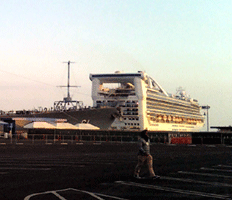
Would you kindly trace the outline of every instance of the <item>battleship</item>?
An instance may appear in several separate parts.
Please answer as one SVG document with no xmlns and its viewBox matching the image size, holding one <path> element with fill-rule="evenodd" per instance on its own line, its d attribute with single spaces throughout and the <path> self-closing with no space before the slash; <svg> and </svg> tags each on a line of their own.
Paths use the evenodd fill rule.
<svg viewBox="0 0 232 200">
<path fill-rule="evenodd" d="M 11 118 L 16 121 L 49 121 L 47 122 L 56 121 L 66 121 L 72 124 L 85 123 L 90 123 L 95 126 L 99 127 L 99 128 L 104 130 L 106 129 L 110 129 L 110 125 L 114 122 L 114 116 L 117 116 L 117 109 L 113 107 L 106 107 L 96 108 L 88 106 L 84 106 L 83 101 L 78 101 L 71 98 L 70 92 L 70 88 L 75 87 L 80 87 L 76 86 L 70 85 L 70 64 L 75 62 L 68 61 L 63 63 L 67 63 L 68 68 L 67 72 L 67 85 L 63 86 L 57 86 L 60 87 L 67 87 L 67 96 L 62 99 L 64 100 L 56 101 L 54 102 L 53 107 L 49 108 L 45 107 L 46 108 L 39 107 L 38 109 L 30 110 L 26 110 L 6 111 L 0 110 L 0 115 L 2 119 Z"/>
<path fill-rule="evenodd" d="M 152 131 L 199 131 L 204 124 L 204 118 L 200 111 L 201 109 L 197 100 L 189 98 L 183 90 L 179 89 L 177 95 L 169 94 L 153 79 L 144 72 L 139 70 L 137 73 L 123 73 L 117 70 L 115 73 L 105 74 L 90 74 L 89 77 L 92 82 L 92 93 L 93 107 L 85 107 L 82 101 L 76 101 L 71 99 L 70 92 L 70 87 L 78 87 L 70 85 L 70 61 L 68 61 L 68 81 L 67 86 L 60 86 L 63 87 L 67 87 L 67 96 L 61 101 L 55 101 L 53 107 L 49 110 L 46 108 L 38 110 L 30 111 L 21 110 L 14 112 L 1 113 L 1 117 L 10 117 L 16 119 L 26 119 L 30 118 L 47 120 L 52 119 L 64 119 L 73 124 L 82 123 L 89 123 L 105 130 L 142 130 L 146 129 Z"/>
</svg>

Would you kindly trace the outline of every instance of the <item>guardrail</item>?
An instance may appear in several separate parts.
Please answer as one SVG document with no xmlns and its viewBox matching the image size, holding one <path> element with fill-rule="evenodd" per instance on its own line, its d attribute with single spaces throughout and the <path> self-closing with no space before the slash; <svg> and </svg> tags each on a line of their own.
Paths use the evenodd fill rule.
<svg viewBox="0 0 232 200">
<path fill-rule="evenodd" d="M 128 142 L 131 143 L 136 142 L 138 141 L 138 137 L 140 132 L 129 132 L 107 131 L 70 131 L 68 134 L 63 131 L 58 131 L 51 134 L 46 133 L 42 134 L 27 134 L 23 133 L 19 134 L 16 134 L 11 137 L 6 138 L 2 137 L 0 139 L 0 144 L 48 144 L 46 145 L 53 144 L 77 144 L 85 142 L 100 143 L 104 142 L 113 143 L 124 143 Z M 154 143 L 167 143 L 167 140 L 168 141 L 166 136 L 162 134 L 151 135 L 151 142 Z"/>
<path fill-rule="evenodd" d="M 25 144 L 47 144 L 45 145 L 54 144 L 60 144 L 64 145 L 73 144 L 79 144 L 85 142 L 99 143 L 104 142 L 115 143 L 136 142 L 138 141 L 137 136 L 133 137 L 125 135 L 118 136 L 100 135 L 81 135 L 83 134 L 69 135 L 49 134 L 31 134 L 33 135 L 29 135 L 25 138 L 18 135 L 14 135 L 13 137 L 4 138 L 0 138 L 0 143 L 1 145 L 8 144 L 18 144 L 16 145 Z"/>
<path fill-rule="evenodd" d="M 106 142 L 111 143 L 116 143 L 137 142 L 140 134 L 140 132 L 136 131 L 125 131 L 103 130 L 80 130 L 76 131 L 72 130 L 61 130 L 57 131 L 51 130 L 42 130 L 38 132 L 31 131 L 28 133 L 19 133 L 12 136 L 5 137 L 4 134 L 0 139 L 0 145 L 9 144 L 48 144 L 77 144 L 85 142 L 100 143 Z M 187 133 L 179 132 L 149 132 L 151 143 L 170 144 L 221 144 L 232 145 L 232 133 L 223 133 L 211 132 L 213 133 L 205 132 L 191 132 L 193 133 L 185 132 Z"/>
</svg>

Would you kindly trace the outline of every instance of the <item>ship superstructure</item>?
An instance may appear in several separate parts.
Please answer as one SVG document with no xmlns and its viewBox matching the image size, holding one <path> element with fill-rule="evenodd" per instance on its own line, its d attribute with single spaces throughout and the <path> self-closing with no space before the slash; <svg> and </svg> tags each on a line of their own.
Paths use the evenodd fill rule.
<svg viewBox="0 0 232 200">
<path fill-rule="evenodd" d="M 114 115 L 115 119 L 110 128 L 112 129 L 127 130 L 141 130 L 145 129 L 155 131 L 199 131 L 204 124 L 204 118 L 200 111 L 201 108 L 196 100 L 189 98 L 181 88 L 176 95 L 169 94 L 153 79 L 144 72 L 140 71 L 136 73 L 122 73 L 118 71 L 111 74 L 90 74 L 90 79 L 92 82 L 92 92 L 93 106 L 98 108 L 103 107 L 116 107 L 119 113 Z"/>
</svg>

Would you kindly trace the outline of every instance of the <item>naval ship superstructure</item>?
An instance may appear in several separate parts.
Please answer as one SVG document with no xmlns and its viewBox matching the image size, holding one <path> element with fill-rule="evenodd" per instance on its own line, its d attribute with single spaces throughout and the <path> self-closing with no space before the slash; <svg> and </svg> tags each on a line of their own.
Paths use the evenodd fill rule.
<svg viewBox="0 0 232 200">
<path fill-rule="evenodd" d="M 62 99 L 64 100 L 56 101 L 54 102 L 54 106 L 50 108 L 46 108 L 39 107 L 39 109 L 29 110 L 25 110 L 9 111 L 7 112 L 0 110 L 0 118 L 2 119 L 11 118 L 17 122 L 22 121 L 47 121 L 49 122 L 59 120 L 66 121 L 72 124 L 83 123 L 89 123 L 102 129 L 109 129 L 114 120 L 114 116 L 117 116 L 118 112 L 115 107 L 106 107 L 98 109 L 93 107 L 88 106 L 88 107 L 84 106 L 83 101 L 72 100 L 70 93 L 70 87 L 80 87 L 76 86 L 70 85 L 70 64 L 75 62 L 67 61 L 69 62 L 63 62 L 68 64 L 68 70 L 67 85 L 58 87 L 67 87 L 67 96 Z"/>
<path fill-rule="evenodd" d="M 109 129 L 126 130 L 142 130 L 146 129 L 152 131 L 198 131 L 204 126 L 204 118 L 200 111 L 201 109 L 197 100 L 189 98 L 181 88 L 176 95 L 169 94 L 153 79 L 144 72 L 140 71 L 136 73 L 122 73 L 119 71 L 111 74 L 90 74 L 90 79 L 92 82 L 92 92 L 93 106 L 98 108 L 111 107 L 116 108 L 118 112 L 114 115 L 114 120 Z"/>
</svg>

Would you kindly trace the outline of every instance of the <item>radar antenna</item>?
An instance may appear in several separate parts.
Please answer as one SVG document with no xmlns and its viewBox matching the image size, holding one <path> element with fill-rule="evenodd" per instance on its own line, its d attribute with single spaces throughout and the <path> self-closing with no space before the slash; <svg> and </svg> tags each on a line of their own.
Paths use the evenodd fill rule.
<svg viewBox="0 0 232 200">
<path fill-rule="evenodd" d="M 78 106 L 80 109 L 83 105 L 83 102 L 81 101 L 72 101 L 72 99 L 70 95 L 70 87 L 81 87 L 79 86 L 71 86 L 70 83 L 70 63 L 74 63 L 76 62 L 67 61 L 69 62 L 64 62 L 62 63 L 67 63 L 68 65 L 68 73 L 67 86 L 57 86 L 60 87 L 67 87 L 67 97 L 64 97 L 63 101 L 58 101 L 54 102 L 54 110 L 60 111 L 61 110 L 63 111 L 69 109 L 76 110 Z M 71 108 L 70 106 L 71 104 Z"/>
<path fill-rule="evenodd" d="M 76 62 L 67 61 L 69 62 L 64 62 L 62 63 L 67 63 L 68 65 L 68 80 L 67 78 L 68 83 L 67 81 L 67 86 L 58 86 L 61 87 L 67 87 L 67 97 L 63 99 L 65 100 L 63 101 L 72 101 L 72 99 L 70 95 L 70 87 L 81 87 L 79 86 L 70 86 L 70 63 L 74 63 Z"/>
</svg>

